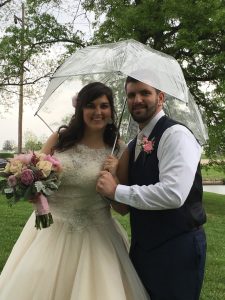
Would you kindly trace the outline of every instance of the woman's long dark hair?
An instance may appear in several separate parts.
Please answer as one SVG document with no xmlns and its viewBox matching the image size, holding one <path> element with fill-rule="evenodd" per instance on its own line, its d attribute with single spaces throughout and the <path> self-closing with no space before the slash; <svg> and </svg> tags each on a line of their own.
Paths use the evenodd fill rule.
<svg viewBox="0 0 225 300">
<path fill-rule="evenodd" d="M 100 82 L 94 82 L 88 84 L 81 89 L 77 96 L 77 102 L 75 112 L 70 121 L 68 126 L 64 125 L 58 128 L 58 132 L 59 136 L 57 144 L 54 146 L 54 150 L 63 151 L 73 146 L 77 143 L 83 138 L 84 134 L 85 124 L 83 118 L 83 110 L 87 105 L 87 104 L 104 95 L 106 96 L 109 101 L 112 113 L 111 117 L 112 121 L 112 124 L 107 124 L 103 136 L 104 143 L 112 148 L 114 143 L 118 130 L 115 124 L 115 110 L 112 91 L 111 88 Z M 118 152 L 119 146 L 117 141 L 116 149 Z"/>
</svg>

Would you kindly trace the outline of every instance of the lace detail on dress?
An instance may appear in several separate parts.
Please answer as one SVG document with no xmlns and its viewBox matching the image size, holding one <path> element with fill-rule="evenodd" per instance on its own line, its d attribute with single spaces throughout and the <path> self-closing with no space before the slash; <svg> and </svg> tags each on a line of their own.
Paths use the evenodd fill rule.
<svg viewBox="0 0 225 300">
<path fill-rule="evenodd" d="M 61 219 L 63 222 L 68 224 L 71 231 L 77 230 L 79 231 L 84 229 L 88 226 L 109 222 L 111 219 L 108 201 L 101 197 L 96 191 L 96 182 L 103 165 L 105 158 L 109 155 L 111 150 L 109 148 L 95 149 L 91 149 L 84 145 L 76 145 L 75 147 L 71 148 L 66 151 L 57 153 L 55 154 L 62 164 L 63 170 L 61 177 L 61 184 L 59 190 L 49 198 L 50 208 L 54 218 Z"/>
<path fill-rule="evenodd" d="M 109 223 L 113 220 L 112 219 L 109 207 L 104 207 L 104 208 L 93 210 L 74 210 L 69 219 L 68 216 L 66 219 L 61 217 L 60 215 L 60 220 L 67 224 L 69 233 L 70 232 L 78 231 L 80 232 L 84 230 L 88 227 L 91 227 L 105 224 Z"/>
</svg>

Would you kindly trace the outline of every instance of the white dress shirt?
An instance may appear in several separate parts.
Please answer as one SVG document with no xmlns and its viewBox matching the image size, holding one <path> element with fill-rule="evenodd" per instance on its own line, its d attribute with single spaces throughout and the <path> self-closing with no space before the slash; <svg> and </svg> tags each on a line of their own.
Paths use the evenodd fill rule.
<svg viewBox="0 0 225 300">
<path fill-rule="evenodd" d="M 201 147 L 191 132 L 184 126 L 177 124 L 165 130 L 161 138 L 158 146 L 157 155 L 159 162 L 159 182 L 155 184 L 145 185 L 140 186 L 138 185 L 127 186 L 119 184 L 116 189 L 115 196 L 115 200 L 119 202 L 124 203 L 136 208 L 146 210 L 158 210 L 178 208 L 178 207 L 182 206 L 188 195 L 192 186 L 197 168 L 201 155 L 202 150 Z M 163 111 L 161 111 L 140 131 L 147 137 L 150 135 L 155 125 L 160 118 L 165 115 Z"/>
<path fill-rule="evenodd" d="M 140 152 L 141 148 L 138 144 L 142 139 L 144 136 L 148 138 L 154 127 L 160 118 L 166 114 L 162 111 L 160 111 L 144 128 L 140 131 L 139 132 L 137 137 L 137 141 L 135 149 L 135 160 L 136 160 Z"/>
</svg>

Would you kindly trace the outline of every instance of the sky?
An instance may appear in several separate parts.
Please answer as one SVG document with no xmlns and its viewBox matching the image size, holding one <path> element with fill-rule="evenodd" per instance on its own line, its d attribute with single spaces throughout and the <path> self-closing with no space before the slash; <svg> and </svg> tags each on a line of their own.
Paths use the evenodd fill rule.
<svg viewBox="0 0 225 300">
<path fill-rule="evenodd" d="M 12 109 L 7 113 L 0 111 L 0 151 L 3 145 L 6 140 L 10 140 L 14 141 L 17 146 L 18 139 L 18 108 L 15 104 Z M 31 107 L 28 105 L 24 105 L 23 124 L 23 141 L 24 139 L 24 134 L 29 130 L 39 138 L 43 136 L 43 135 L 47 137 L 52 133 L 49 129 L 38 117 L 34 115 L 40 103 L 37 103 L 37 107 Z M 87 39 L 91 37 L 93 33 L 93 29 L 90 28 L 90 23 L 85 19 L 78 19 L 79 23 L 74 22 L 74 30 L 80 29 L 86 36 Z M 55 13 L 62 23 L 68 21 L 67 15 L 63 14 L 61 9 Z M 59 122 L 61 118 L 59 115 L 63 112 L 64 114 L 63 108 L 54 106 L 55 111 L 51 110 L 53 117 L 57 114 Z M 71 95 L 65 95 L 65 91 L 68 89 L 65 89 L 63 93 L 63 100 L 66 99 L 71 102 Z M 67 106 L 69 111 L 73 109 L 70 104 Z M 89 15 L 89 20 L 93 20 L 93 16 Z M 64 103 L 60 102 L 63 107 L 65 106 Z M 55 56 L 57 51 L 53 51 Z M 41 92 L 44 94 L 45 90 Z M 17 98 L 15 102 L 18 102 Z M 60 98 L 62 98 L 61 93 Z M 1 26 L 1 20 L 0 23 Z M 1 32 L 0 35 L 1 38 Z"/>
<path fill-rule="evenodd" d="M 5 113 L 1 107 L 0 108 L 0 126 L 0 151 L 3 145 L 6 140 L 13 140 L 17 146 L 18 140 L 18 109 L 14 105 L 12 109 L 10 109 L 8 113 Z M 23 141 L 24 139 L 24 134 L 26 131 L 30 131 L 38 137 L 45 135 L 46 139 L 51 133 L 48 127 L 38 117 L 34 115 L 40 103 L 37 103 L 37 107 L 31 107 L 28 105 L 24 105 L 23 122 Z M 92 29 L 88 20 L 81 14 L 79 12 L 82 12 L 82 9 L 79 5 L 78 15 L 74 23 L 74 31 L 81 30 L 85 34 L 85 38 L 88 39 L 92 36 Z M 56 7 L 54 11 L 50 10 L 61 23 L 67 22 L 70 20 L 67 18 L 74 18 L 74 16 L 69 16 L 67 12 L 63 11 L 63 8 L 60 9 Z M 73 1 L 71 3 L 74 12 L 74 5 L 76 6 L 79 1 Z M 89 20 L 93 19 L 92 14 L 88 15 Z M 16 13 L 19 17 L 21 13 L 20 10 Z M 8 25 L 6 21 L 11 18 L 5 18 L 4 22 Z M 20 9 L 20 5 L 15 5 L 16 9 L 18 6 Z M 4 34 L 2 33 L 4 32 L 0 33 L 0 37 Z M 17 0 L 13 1 L 13 2 L 17 3 Z M 43 7 L 44 11 L 47 7 Z M 1 28 L 4 23 L 2 25 L 0 21 Z M 44 94 L 44 90 L 42 94 Z M 71 99 L 68 100 L 71 101 Z"/>
<path fill-rule="evenodd" d="M 3 145 L 6 140 L 14 141 L 17 146 L 18 140 L 18 115 L 16 111 L 12 112 L 12 110 L 10 113 L 4 114 L 4 118 L 1 118 L 0 123 L 0 149 L 1 151 Z M 51 133 L 51 132 L 47 126 L 36 116 L 34 116 L 35 111 L 29 107 L 25 107 L 24 111 L 23 122 L 23 133 L 30 131 L 36 135 L 37 137 L 46 136 L 46 139 Z"/>
</svg>

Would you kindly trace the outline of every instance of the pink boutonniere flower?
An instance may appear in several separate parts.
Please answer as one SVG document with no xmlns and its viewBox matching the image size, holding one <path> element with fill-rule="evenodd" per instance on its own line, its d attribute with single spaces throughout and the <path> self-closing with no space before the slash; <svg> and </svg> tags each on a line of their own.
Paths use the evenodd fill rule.
<svg viewBox="0 0 225 300">
<path fill-rule="evenodd" d="M 143 138 L 140 144 L 141 146 L 142 152 L 143 150 L 146 154 L 150 154 L 154 149 L 154 144 L 155 142 L 153 137 L 151 140 L 147 140 L 149 139 L 147 137 L 143 137 Z"/>
</svg>

